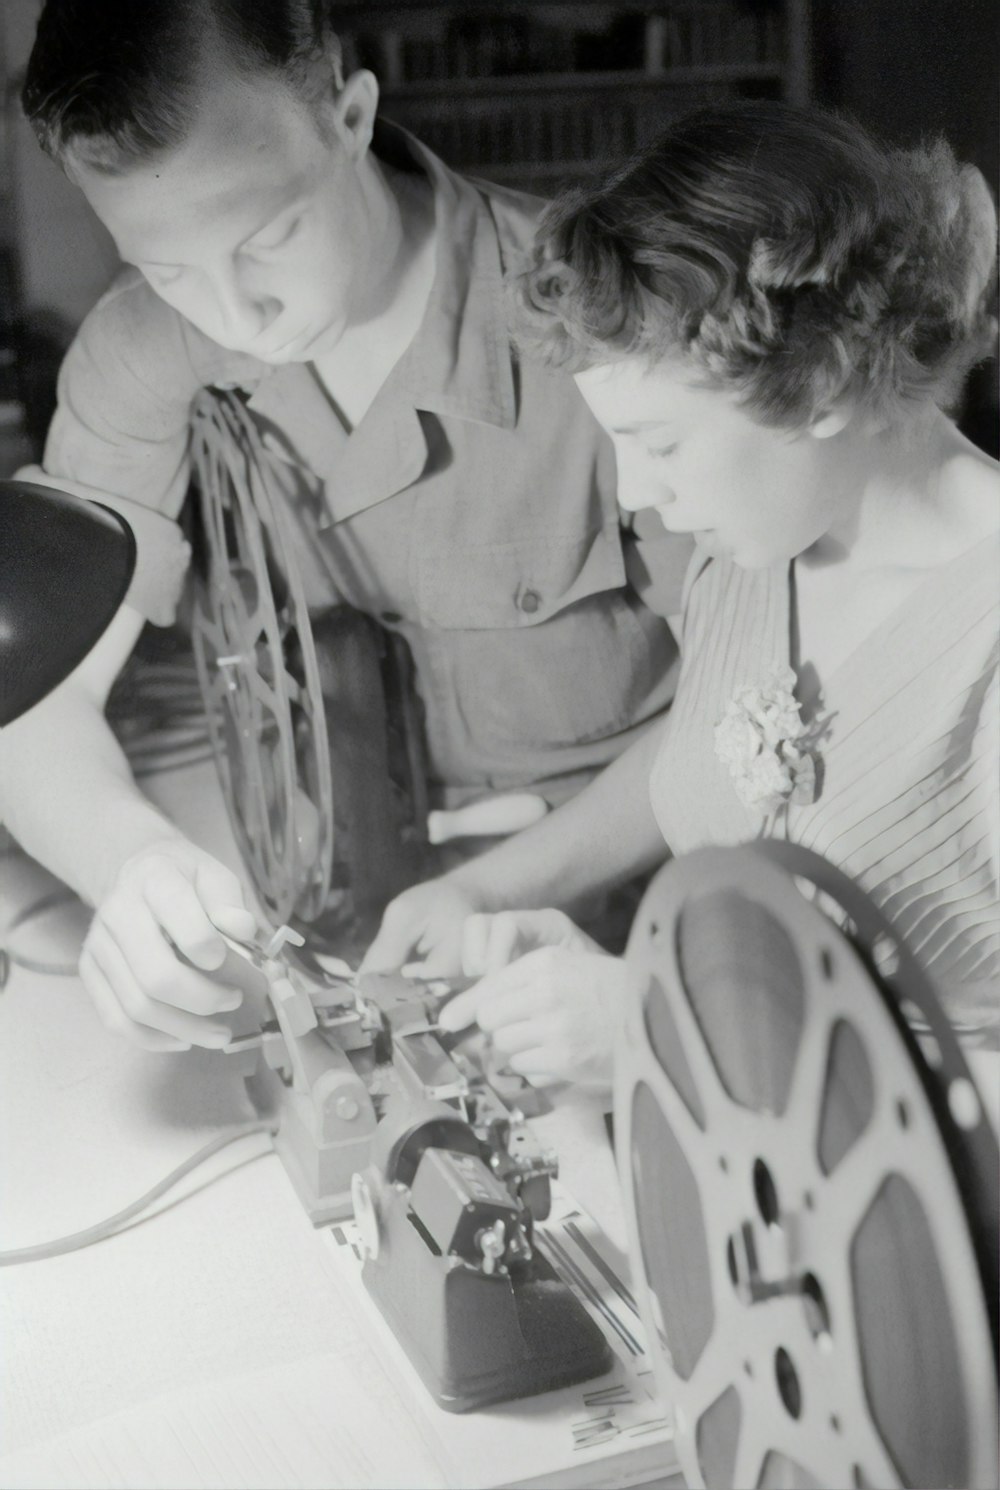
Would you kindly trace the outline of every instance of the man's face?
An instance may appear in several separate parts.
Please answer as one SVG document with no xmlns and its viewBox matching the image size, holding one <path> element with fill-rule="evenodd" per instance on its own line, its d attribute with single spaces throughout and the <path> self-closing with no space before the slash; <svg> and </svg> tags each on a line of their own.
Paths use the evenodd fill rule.
<svg viewBox="0 0 1000 1490">
<path fill-rule="evenodd" d="M 271 363 L 311 360 L 336 344 L 345 328 L 378 312 L 385 253 L 372 168 L 363 151 L 359 160 L 332 126 L 336 103 L 332 100 L 311 109 L 280 81 L 263 72 L 249 81 L 223 74 L 214 80 L 186 142 L 162 157 L 112 178 L 80 165 L 73 174 L 97 215 L 109 230 L 123 259 L 138 268 L 156 294 L 216 343 Z M 328 108 L 331 130 L 320 132 L 315 108 Z"/>
</svg>

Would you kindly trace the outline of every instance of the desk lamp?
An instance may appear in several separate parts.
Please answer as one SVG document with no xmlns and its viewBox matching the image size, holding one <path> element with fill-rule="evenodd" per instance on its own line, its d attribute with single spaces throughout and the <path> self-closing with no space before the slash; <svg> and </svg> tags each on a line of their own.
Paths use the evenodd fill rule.
<svg viewBox="0 0 1000 1490">
<path fill-rule="evenodd" d="M 135 540 L 126 522 L 108 508 L 38 484 L 11 480 L 0 482 L 0 729 L 34 706 L 69 675 L 102 635 L 124 599 L 135 565 Z"/>
</svg>

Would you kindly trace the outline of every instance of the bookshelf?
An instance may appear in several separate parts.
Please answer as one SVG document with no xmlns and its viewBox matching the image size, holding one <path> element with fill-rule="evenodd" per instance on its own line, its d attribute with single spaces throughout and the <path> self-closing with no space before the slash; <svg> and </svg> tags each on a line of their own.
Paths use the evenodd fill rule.
<svg viewBox="0 0 1000 1490">
<path fill-rule="evenodd" d="M 706 103 L 737 97 L 780 97 L 803 102 L 810 94 L 808 0 L 681 0 L 665 5 L 608 4 L 593 0 L 547 0 L 543 3 L 444 3 L 440 0 L 404 0 L 390 5 L 347 3 L 334 7 L 348 68 L 370 66 L 382 83 L 382 114 L 408 127 L 452 165 L 497 181 L 544 191 L 616 161 L 651 138 L 670 118 Z"/>
</svg>

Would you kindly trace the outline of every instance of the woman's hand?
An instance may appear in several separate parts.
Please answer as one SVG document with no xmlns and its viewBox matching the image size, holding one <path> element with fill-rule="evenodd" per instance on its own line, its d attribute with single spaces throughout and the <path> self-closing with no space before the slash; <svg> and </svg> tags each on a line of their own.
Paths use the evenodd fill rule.
<svg viewBox="0 0 1000 1490">
<path fill-rule="evenodd" d="M 231 1031 L 217 1016 L 235 1010 L 243 999 L 240 990 L 205 974 L 221 968 L 228 950 L 221 931 L 239 940 L 251 940 L 257 929 L 255 915 L 247 908 L 240 879 L 213 857 L 178 836 L 153 843 L 134 854 L 121 866 L 111 889 L 98 908 L 84 944 L 80 962 L 80 976 L 105 1026 L 149 1051 L 175 1051 L 194 1045 L 217 1048 L 229 1042 Z"/>
<path fill-rule="evenodd" d="M 455 1032 L 474 1022 L 489 1036 L 505 1065 L 540 1086 L 568 1081 L 605 1093 L 611 1088 L 613 1052 L 625 989 L 625 964 L 610 956 L 559 911 L 516 911 L 468 917 L 463 936 L 463 969 L 467 976 L 482 975 L 479 982 L 447 1003 L 440 1014 L 441 1027 Z"/>
<path fill-rule="evenodd" d="M 482 908 L 468 891 L 455 881 L 442 877 L 415 885 L 402 892 L 386 908 L 378 933 L 361 963 L 360 972 L 391 972 L 400 969 L 406 974 L 432 978 L 451 978 L 461 974 L 463 929 L 468 916 Z"/>
</svg>

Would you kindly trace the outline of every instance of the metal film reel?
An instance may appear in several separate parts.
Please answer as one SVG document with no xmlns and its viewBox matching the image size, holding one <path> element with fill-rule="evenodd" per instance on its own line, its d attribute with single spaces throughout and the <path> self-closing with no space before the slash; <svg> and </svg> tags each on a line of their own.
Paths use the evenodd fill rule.
<svg viewBox="0 0 1000 1490">
<path fill-rule="evenodd" d="M 889 930 L 864 896 L 825 862 L 799 848 L 706 849 L 665 867 L 647 892 L 628 943 L 632 982 L 616 1085 L 616 1127 L 633 1259 L 660 1384 L 675 1407 L 679 1457 L 689 1485 L 714 1487 L 996 1486 L 997 1482 L 997 1371 L 996 1306 L 997 1144 L 964 1061 L 927 980 L 899 945 L 891 985 L 874 974 L 867 950 Z M 855 923 L 857 948 L 800 890 L 793 875 L 832 895 Z M 907 1000 L 928 1028 L 923 1056 L 900 1014 Z"/>
<path fill-rule="evenodd" d="M 238 397 L 214 391 L 199 398 L 193 410 L 193 456 L 201 505 L 208 568 L 194 615 L 193 643 L 217 765 L 238 843 L 263 904 L 276 923 L 315 920 L 327 903 L 333 864 L 333 789 L 328 736 L 316 651 L 287 519 L 267 489 L 271 458 Z"/>
</svg>

